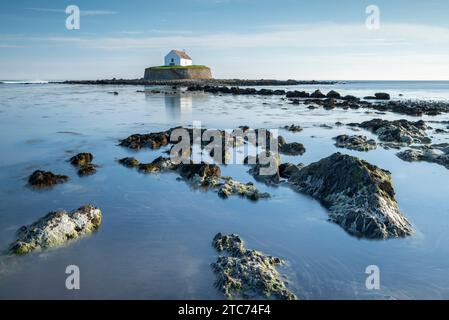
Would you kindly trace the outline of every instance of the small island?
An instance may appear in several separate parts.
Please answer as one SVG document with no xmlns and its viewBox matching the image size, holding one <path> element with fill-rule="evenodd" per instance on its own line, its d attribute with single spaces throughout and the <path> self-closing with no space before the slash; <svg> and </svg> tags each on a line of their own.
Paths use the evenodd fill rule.
<svg viewBox="0 0 449 320">
<path fill-rule="evenodd" d="M 211 79 L 212 77 L 211 69 L 209 67 L 202 65 L 193 65 L 193 62 L 189 55 L 184 51 L 176 50 L 171 50 L 165 57 L 165 64 L 162 66 L 156 66 L 145 69 L 144 80 L 178 80 L 201 79 Z"/>
</svg>

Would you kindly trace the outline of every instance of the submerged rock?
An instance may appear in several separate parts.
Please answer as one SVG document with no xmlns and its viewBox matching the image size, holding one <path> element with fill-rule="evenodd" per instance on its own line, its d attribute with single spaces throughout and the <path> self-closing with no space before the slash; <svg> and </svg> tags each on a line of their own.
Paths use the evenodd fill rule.
<svg viewBox="0 0 449 320">
<path fill-rule="evenodd" d="M 373 150 L 377 148 L 377 144 L 375 140 L 371 139 L 367 140 L 369 139 L 365 136 L 357 135 L 347 136 L 349 135 L 340 135 L 334 138 L 332 138 L 336 141 L 335 145 L 340 148 L 344 148 L 352 150 L 361 151 L 368 151 Z"/>
<path fill-rule="evenodd" d="M 427 136 L 426 131 L 427 127 L 424 121 L 420 120 L 415 122 L 409 121 L 404 119 L 392 121 L 379 119 L 374 119 L 372 120 L 363 122 L 359 124 L 348 124 L 351 126 L 355 126 L 369 130 L 379 136 L 379 140 L 399 146 L 404 146 L 416 143 L 428 144 L 431 143 L 431 139 Z"/>
<path fill-rule="evenodd" d="M 92 164 L 88 164 L 81 166 L 78 171 L 78 175 L 82 177 L 85 176 L 91 175 L 96 173 L 97 172 L 97 168 L 96 165 Z"/>
<path fill-rule="evenodd" d="M 28 179 L 28 183 L 32 186 L 37 188 L 41 188 L 50 187 L 56 184 L 58 184 L 66 182 L 69 180 L 69 177 L 64 175 L 58 175 L 53 173 L 49 171 L 45 171 L 37 170 L 32 173 Z"/>
<path fill-rule="evenodd" d="M 285 126 L 284 129 L 288 131 L 296 133 L 299 132 L 303 131 L 303 128 L 301 126 L 292 124 L 293 125 L 287 126 Z"/>
<path fill-rule="evenodd" d="M 254 201 L 261 199 L 266 199 L 270 197 L 269 193 L 263 193 L 258 190 L 252 183 L 246 183 L 246 184 L 236 181 L 229 177 L 221 177 L 222 182 L 217 184 L 218 188 L 218 195 L 223 198 L 228 198 L 233 195 L 237 195 L 248 199 Z"/>
<path fill-rule="evenodd" d="M 57 211 L 48 213 L 47 215 L 30 225 L 21 227 L 18 231 L 17 235 L 17 239 L 10 247 L 9 252 L 13 254 L 26 254 L 35 250 L 51 248 L 62 246 L 69 241 L 91 233 L 97 229 L 101 225 L 102 215 L 100 209 L 90 205 L 86 205 L 69 213 L 65 211 Z"/>
<path fill-rule="evenodd" d="M 291 163 L 284 163 L 279 166 L 279 174 L 281 178 L 289 179 L 291 176 L 299 172 L 304 166 L 305 165 L 301 163 L 297 165 L 295 165 Z"/>
<path fill-rule="evenodd" d="M 139 171 L 145 173 L 152 173 L 176 169 L 177 167 L 171 160 L 170 158 L 158 157 L 152 162 L 148 164 L 139 164 L 138 167 Z"/>
<path fill-rule="evenodd" d="M 138 167 L 140 163 L 138 160 L 132 157 L 124 157 L 126 158 L 119 159 L 118 162 L 124 166 L 130 168 Z"/>
<path fill-rule="evenodd" d="M 83 166 L 91 163 L 94 157 L 93 156 L 91 153 L 80 153 L 69 159 L 71 160 L 69 160 L 72 165 L 77 166 Z"/>
<path fill-rule="evenodd" d="M 142 148 L 158 149 L 169 144 L 170 140 L 170 135 L 171 131 L 169 129 L 168 131 L 151 133 L 147 134 L 133 134 L 127 138 L 120 141 L 120 145 L 131 149 L 138 150 Z"/>
<path fill-rule="evenodd" d="M 258 251 L 246 249 L 243 242 L 238 235 L 223 235 L 219 233 L 214 237 L 212 245 L 218 252 L 226 254 L 218 257 L 216 262 L 212 264 L 212 268 L 217 277 L 215 284 L 220 291 L 228 298 L 240 297 L 244 299 L 256 299 L 261 296 L 268 298 L 273 298 L 281 300 L 295 300 L 297 296 L 288 289 L 280 274 L 275 267 L 285 262 L 279 258 L 265 255 Z"/>
<path fill-rule="evenodd" d="M 306 150 L 303 144 L 295 142 L 291 143 L 285 143 L 280 145 L 279 148 L 279 152 L 286 155 L 296 156 L 304 154 Z"/>
<path fill-rule="evenodd" d="M 290 177 L 289 182 L 296 191 L 308 194 L 318 199 L 328 208 L 330 219 L 343 227 L 346 231 L 354 236 L 371 239 L 383 239 L 408 236 L 414 232 L 410 223 L 400 212 L 396 201 L 390 173 L 355 157 L 336 153 L 328 157 L 309 165 Z"/>
<path fill-rule="evenodd" d="M 449 143 L 444 143 L 442 144 L 416 147 L 412 149 L 405 150 L 396 154 L 401 159 L 405 161 L 412 162 L 420 162 L 420 161 L 439 164 L 449 169 Z"/>
<path fill-rule="evenodd" d="M 91 153 L 80 153 L 69 159 L 71 160 L 69 160 L 71 164 L 77 167 L 78 167 L 78 175 L 82 177 L 90 175 L 95 174 L 97 170 L 97 166 L 91 163 L 94 157 Z"/>
</svg>

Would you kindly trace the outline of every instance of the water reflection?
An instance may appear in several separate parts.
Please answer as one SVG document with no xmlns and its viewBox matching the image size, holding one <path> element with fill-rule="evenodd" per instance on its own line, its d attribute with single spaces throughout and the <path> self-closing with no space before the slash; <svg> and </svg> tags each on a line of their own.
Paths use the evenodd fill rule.
<svg viewBox="0 0 449 320">
<path fill-rule="evenodd" d="M 186 95 L 178 93 L 173 94 L 165 95 L 165 106 L 166 114 L 168 119 L 177 121 L 181 120 L 185 120 L 186 118 L 190 118 L 192 111 L 192 95 Z"/>
</svg>

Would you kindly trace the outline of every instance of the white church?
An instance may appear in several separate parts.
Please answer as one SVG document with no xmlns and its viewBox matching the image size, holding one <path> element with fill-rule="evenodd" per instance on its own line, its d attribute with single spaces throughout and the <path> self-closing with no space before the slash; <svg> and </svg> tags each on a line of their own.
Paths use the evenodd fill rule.
<svg viewBox="0 0 449 320">
<path fill-rule="evenodd" d="M 191 59 L 189 55 L 184 51 L 176 50 L 171 50 L 165 57 L 165 66 L 190 66 L 193 64 Z"/>
</svg>

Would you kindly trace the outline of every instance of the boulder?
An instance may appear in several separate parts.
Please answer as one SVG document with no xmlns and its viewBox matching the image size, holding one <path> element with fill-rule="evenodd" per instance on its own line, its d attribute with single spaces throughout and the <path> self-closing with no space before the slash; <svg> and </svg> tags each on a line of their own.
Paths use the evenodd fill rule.
<svg viewBox="0 0 449 320">
<path fill-rule="evenodd" d="M 28 226 L 24 226 L 19 229 L 17 235 L 17 239 L 10 245 L 9 252 L 12 254 L 26 254 L 36 250 L 59 247 L 70 241 L 92 233 L 100 226 L 102 219 L 101 210 L 91 205 L 86 205 L 72 212 L 60 211 L 50 212 L 44 217 L 40 219 Z"/>
<path fill-rule="evenodd" d="M 80 153 L 70 158 L 70 163 L 75 166 L 83 166 L 91 163 L 93 159 L 93 155 L 90 153 Z"/>
<path fill-rule="evenodd" d="M 219 233 L 214 237 L 212 245 L 222 255 L 217 258 L 216 262 L 212 264 L 212 268 L 217 277 L 215 284 L 218 289 L 229 299 L 234 298 L 253 299 L 257 299 L 261 297 L 283 300 L 293 300 L 297 299 L 294 293 L 289 290 L 284 282 L 280 273 L 276 270 L 276 266 L 281 265 L 285 262 L 279 258 L 265 255 L 258 251 L 246 249 L 243 242 L 239 236 L 234 234 L 228 235 L 223 235 Z"/>
<path fill-rule="evenodd" d="M 130 168 L 138 167 L 140 163 L 138 160 L 132 157 L 127 157 L 120 159 L 118 162 L 124 166 Z"/>
<path fill-rule="evenodd" d="M 69 176 L 55 174 L 49 171 L 48 171 L 37 170 L 32 173 L 28 179 L 28 183 L 32 186 L 37 188 L 41 188 L 50 187 L 56 184 L 58 184 L 66 182 L 69 180 Z"/>
<path fill-rule="evenodd" d="M 297 142 L 294 142 L 290 143 L 285 143 L 279 146 L 279 152 L 286 155 L 295 156 L 302 155 L 304 154 L 306 150 L 303 144 Z"/>
<path fill-rule="evenodd" d="M 410 223 L 400 212 L 396 201 L 390 173 L 358 158 L 340 153 L 336 153 L 328 157 L 305 167 L 297 173 L 290 177 L 289 182 L 294 190 L 310 195 L 318 199 L 328 208 L 330 219 L 341 226 L 350 234 L 358 237 L 370 239 L 384 239 L 410 236 L 414 231 Z"/>
<path fill-rule="evenodd" d="M 320 90 L 317 90 L 313 92 L 310 96 L 311 98 L 315 98 L 320 99 L 326 98 L 326 94 L 325 96 Z"/>
<path fill-rule="evenodd" d="M 325 96 L 329 97 L 327 98 L 340 99 L 341 97 L 340 93 L 337 92 L 333 90 L 332 90 Z"/>
<path fill-rule="evenodd" d="M 371 139 L 369 139 L 365 136 L 359 135 L 350 135 L 352 136 L 344 135 L 340 135 L 332 139 L 336 140 L 335 146 L 352 150 L 361 151 L 368 151 L 373 150 L 377 148 L 377 144 L 375 140 Z"/>
</svg>

